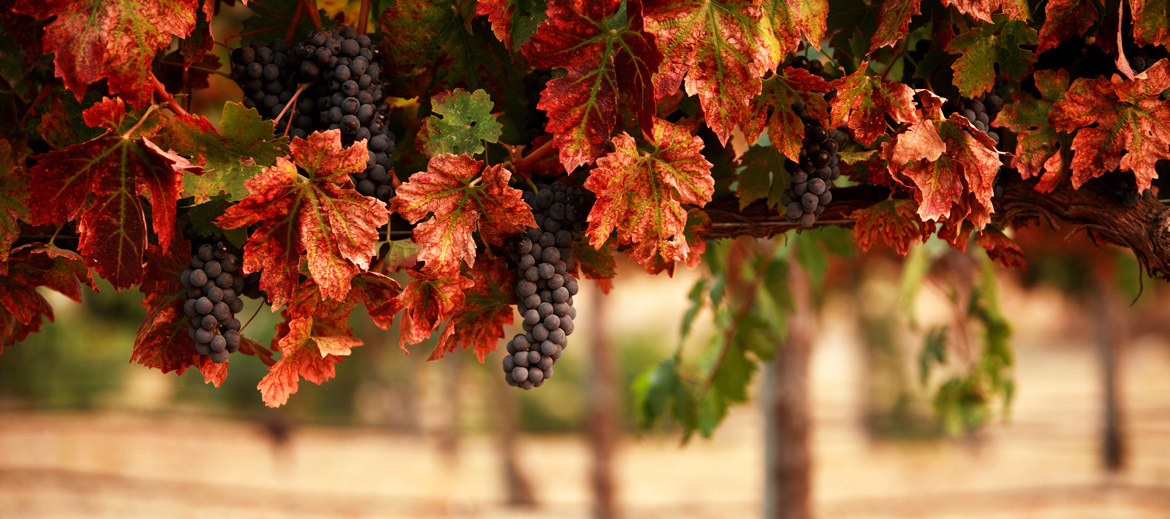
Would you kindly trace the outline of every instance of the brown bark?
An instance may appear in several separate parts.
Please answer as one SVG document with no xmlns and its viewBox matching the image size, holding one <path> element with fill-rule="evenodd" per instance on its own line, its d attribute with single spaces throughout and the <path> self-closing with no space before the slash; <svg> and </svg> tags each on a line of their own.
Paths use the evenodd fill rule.
<svg viewBox="0 0 1170 519">
<path fill-rule="evenodd" d="M 593 320 L 592 329 L 593 337 L 592 366 L 589 384 L 589 408 L 588 433 L 593 462 L 591 473 L 591 483 L 594 499 L 593 518 L 598 519 L 612 519 L 617 517 L 617 502 L 615 478 L 614 456 L 618 432 L 616 425 L 615 412 L 618 406 L 614 390 L 617 385 L 613 369 L 610 340 L 606 318 L 606 296 L 593 284 L 594 297 L 592 306 Z"/>
<path fill-rule="evenodd" d="M 761 403 L 764 411 L 765 462 L 764 519 L 808 519 L 813 517 L 811 498 L 811 479 L 812 463 L 810 445 L 811 418 L 809 404 L 808 376 L 813 334 L 815 325 L 811 299 L 811 289 L 807 275 L 794 261 L 790 266 L 789 285 L 793 299 L 794 311 L 789 315 L 787 341 L 777 344 L 777 357 L 765 366 Z"/>
</svg>

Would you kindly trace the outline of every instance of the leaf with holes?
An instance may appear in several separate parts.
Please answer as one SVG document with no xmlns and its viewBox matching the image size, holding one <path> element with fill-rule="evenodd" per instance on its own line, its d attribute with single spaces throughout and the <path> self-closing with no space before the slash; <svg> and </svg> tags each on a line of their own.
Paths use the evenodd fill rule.
<svg viewBox="0 0 1170 519">
<path fill-rule="evenodd" d="M 830 127 L 838 127 L 844 125 L 853 130 L 855 138 L 867 147 L 886 132 L 886 116 L 890 117 L 895 123 L 911 123 L 919 120 L 913 103 L 914 91 L 907 85 L 885 81 L 878 77 L 865 75 L 869 62 L 863 62 L 854 74 L 832 81 L 829 86 L 839 93 L 830 101 L 831 115 Z"/>
<path fill-rule="evenodd" d="M 762 76 L 776 68 L 785 50 L 789 50 L 791 40 L 782 44 L 776 40 L 771 23 L 755 0 L 735 0 L 716 2 L 695 0 L 681 1 L 650 0 L 645 2 L 646 27 L 654 36 L 663 56 L 663 62 L 654 78 L 656 99 L 661 99 L 677 91 L 684 82 L 687 95 L 698 95 L 706 122 L 722 143 L 726 143 L 734 128 L 753 116 L 749 106 L 762 89 Z"/>
<path fill-rule="evenodd" d="M 63 79 L 65 85 L 80 101 L 90 85 L 106 77 L 110 92 L 127 100 L 132 106 L 141 107 L 150 103 L 155 89 L 151 65 L 157 53 L 171 44 L 173 37 L 185 38 L 195 28 L 199 0 L 129 0 L 118 2 L 99 0 L 18 0 L 12 8 L 16 12 L 30 15 L 39 20 L 56 19 L 46 24 L 43 39 L 44 53 L 55 53 L 55 75 Z"/>
<path fill-rule="evenodd" d="M 179 197 L 183 173 L 193 168 L 184 159 L 159 149 L 149 139 L 163 123 L 153 109 L 143 113 L 126 114 L 122 100 L 107 98 L 83 112 L 87 125 L 107 129 L 100 137 L 41 155 L 29 173 L 28 185 L 31 196 L 39 202 L 28 209 L 32 224 L 58 225 L 78 218 L 79 251 L 91 266 L 118 289 L 130 287 L 142 278 L 143 255 L 147 245 L 146 208 L 142 197 L 149 197 L 153 228 L 161 246 L 167 247 L 174 233 L 176 203 Z"/>
<path fill-rule="evenodd" d="M 500 165 L 483 168 L 483 163 L 465 155 L 441 155 L 430 159 L 426 171 L 413 174 L 407 182 L 399 187 L 390 207 L 416 226 L 413 231 L 413 240 L 421 246 L 417 259 L 426 263 L 422 271 L 437 277 L 457 273 L 462 261 L 472 268 L 475 263 L 475 243 L 471 232 L 478 229 L 484 241 L 500 246 L 505 238 L 536 225 L 530 209 L 522 199 L 520 190 L 507 186 L 512 174 Z"/>
<path fill-rule="evenodd" d="M 477 90 L 471 94 L 461 88 L 453 91 L 441 93 L 431 98 L 432 110 L 436 115 L 429 116 L 423 122 L 419 137 L 422 151 L 430 157 L 442 154 L 459 154 L 474 155 L 484 152 L 484 142 L 492 143 L 497 142 L 502 130 L 502 126 L 492 113 L 493 103 L 485 90 Z"/>
<path fill-rule="evenodd" d="M 278 157 L 276 164 L 244 183 L 250 195 L 227 210 L 217 220 L 218 226 L 228 229 L 259 225 L 246 242 L 243 269 L 245 273 L 261 272 L 260 285 L 275 309 L 289 301 L 298 285 L 302 257 L 307 261 L 309 275 L 319 287 L 322 297 L 343 300 L 349 292 L 352 278 L 368 268 L 379 238 L 378 229 L 388 222 L 388 212 L 381 201 L 358 194 L 348 175 L 364 170 L 369 156 L 364 141 L 359 141 L 347 148 L 343 148 L 339 130 L 311 133 L 307 139 L 294 138 L 290 144 L 291 160 Z"/>
<path fill-rule="evenodd" d="M 1055 103 L 1048 120 L 1054 129 L 1075 134 L 1072 141 L 1072 181 L 1074 188 L 1078 188 L 1090 179 L 1115 169 L 1135 172 L 1139 192 L 1149 188 L 1153 179 L 1158 177 L 1154 164 L 1160 159 L 1170 159 L 1170 102 L 1159 95 L 1170 87 L 1170 61 L 1163 59 L 1132 80 L 1125 80 L 1119 77 L 1090 79 L 1080 78 L 1074 81 L 1062 100 Z"/>
<path fill-rule="evenodd" d="M 598 249 L 609 240 L 610 233 L 616 230 L 619 244 L 633 244 L 632 256 L 644 266 L 657 258 L 670 262 L 684 260 L 690 257 L 690 248 L 683 234 L 687 218 L 686 204 L 702 206 L 711 200 L 714 190 L 714 181 L 711 175 L 712 166 L 701 154 L 703 144 L 701 139 L 690 134 L 687 127 L 656 119 L 649 149 L 643 150 L 636 146 L 634 139 L 625 133 L 613 138 L 614 151 L 599 159 L 584 185 L 598 197 L 588 217 L 589 225 L 586 232 L 593 247 Z"/>
<path fill-rule="evenodd" d="M 1012 103 L 1005 104 L 992 126 L 1007 128 L 1017 133 L 1017 145 L 1011 164 L 1024 179 L 1040 176 L 1041 180 L 1036 186 L 1036 191 L 1051 192 L 1067 176 L 1067 164 L 1061 151 L 1071 146 L 1071 135 L 1057 130 L 1049 124 L 1049 117 L 1055 103 L 1063 100 L 1069 85 L 1069 76 L 1065 70 L 1040 70 L 1035 73 L 1034 82 L 1042 97 L 1038 99 L 1022 93 L 1016 94 Z"/>
<path fill-rule="evenodd" d="M 235 102 L 226 102 L 221 119 L 222 134 L 204 117 L 178 117 L 163 130 L 160 141 L 179 154 L 191 159 L 203 168 L 203 174 L 184 178 L 185 195 L 194 197 L 197 204 L 217 195 L 228 194 L 231 200 L 240 200 L 248 195 L 243 182 L 253 177 L 286 153 L 288 148 L 288 138 L 274 138 L 275 123 L 261 118 L 256 109 L 248 109 Z"/>
<path fill-rule="evenodd" d="M 1024 45 L 1032 45 L 1038 42 L 1038 34 L 1023 21 L 1009 20 L 994 24 L 984 24 L 956 37 L 946 48 L 947 53 L 961 55 L 953 64 L 955 85 L 963 96 L 971 98 L 992 90 L 997 74 L 996 64 L 999 75 L 1014 81 L 1021 80 L 1029 74 L 1036 58 L 1032 51 L 1020 47 Z"/>
</svg>

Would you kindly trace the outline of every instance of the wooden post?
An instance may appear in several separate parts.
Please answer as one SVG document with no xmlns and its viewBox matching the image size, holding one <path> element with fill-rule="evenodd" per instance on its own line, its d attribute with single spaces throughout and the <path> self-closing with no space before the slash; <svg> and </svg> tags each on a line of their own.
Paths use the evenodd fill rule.
<svg viewBox="0 0 1170 519">
<path fill-rule="evenodd" d="M 502 470 L 507 494 L 507 504 L 511 506 L 533 506 L 537 504 L 530 481 L 520 469 L 517 448 L 517 413 L 514 389 L 503 382 L 503 373 L 498 373 L 499 380 L 488 380 L 495 406 L 494 421 Z"/>
<path fill-rule="evenodd" d="M 764 416 L 764 448 L 765 478 L 763 518 L 768 519 L 809 519 L 813 516 L 811 504 L 811 455 L 809 441 L 811 421 L 809 405 L 808 380 L 813 330 L 815 325 L 811 299 L 811 289 L 807 274 L 793 261 L 790 265 L 789 286 L 793 298 L 794 310 L 788 320 L 788 336 L 785 342 L 777 344 L 777 356 L 773 361 L 765 365 L 761 398 Z"/>
<path fill-rule="evenodd" d="M 1102 374 L 1102 411 L 1103 415 L 1102 442 L 1102 462 L 1105 469 L 1110 472 L 1120 472 L 1125 466 L 1125 444 L 1119 387 L 1119 360 L 1120 352 L 1128 338 L 1127 326 L 1121 301 L 1110 275 L 1101 273 L 1103 269 L 1099 268 L 1093 284 L 1095 304 L 1093 310 L 1098 314 L 1097 329 L 1098 358 Z"/>
<path fill-rule="evenodd" d="M 592 361 L 589 388 L 588 434 L 593 462 L 591 473 L 591 483 L 594 499 L 593 518 L 598 519 L 613 519 L 617 517 L 616 488 L 614 473 L 614 452 L 618 434 L 615 417 L 617 405 L 614 389 L 616 385 L 611 356 L 610 340 L 606 318 L 606 296 L 593 284 L 592 324 L 593 338 L 591 357 Z"/>
</svg>

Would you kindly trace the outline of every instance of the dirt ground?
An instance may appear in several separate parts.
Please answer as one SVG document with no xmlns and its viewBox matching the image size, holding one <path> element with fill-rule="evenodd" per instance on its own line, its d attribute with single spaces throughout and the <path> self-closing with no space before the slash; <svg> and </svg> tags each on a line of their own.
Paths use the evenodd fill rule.
<svg viewBox="0 0 1170 519">
<path fill-rule="evenodd" d="M 491 437 L 464 437 L 455 459 L 444 458 L 432 439 L 365 428 L 303 427 L 295 429 L 287 445 L 275 446 L 255 424 L 175 414 L 0 412 L 0 519 L 73 518 L 589 518 L 589 453 L 582 437 L 525 436 L 520 445 L 524 466 L 542 504 L 529 510 L 503 506 L 501 473 Z M 864 369 L 847 323 L 830 324 L 813 357 L 814 418 L 815 504 L 820 519 L 948 518 L 963 519 L 1126 519 L 1170 517 L 1170 338 L 1146 335 L 1135 339 L 1125 353 L 1122 366 L 1128 460 L 1126 471 L 1111 476 L 1100 469 L 1101 400 L 1095 350 L 1083 332 L 1061 335 L 1064 344 L 1028 347 L 1037 336 L 1053 337 L 1044 329 L 1022 329 L 1016 334 L 1018 393 L 1008 421 L 995 423 L 975 438 L 928 442 L 877 442 L 867 435 L 861 421 L 864 390 L 857 374 Z M 758 518 L 762 485 L 760 416 L 755 406 L 739 406 L 713 439 L 679 447 L 675 436 L 625 437 L 619 449 L 618 476 L 625 518 Z"/>
</svg>

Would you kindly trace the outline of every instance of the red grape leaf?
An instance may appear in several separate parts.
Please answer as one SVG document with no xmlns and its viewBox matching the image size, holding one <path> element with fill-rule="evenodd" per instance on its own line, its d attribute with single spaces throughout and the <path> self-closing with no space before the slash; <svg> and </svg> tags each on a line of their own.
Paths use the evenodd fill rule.
<svg viewBox="0 0 1170 519">
<path fill-rule="evenodd" d="M 756 116 L 741 123 L 747 142 L 751 143 L 756 142 L 766 126 L 769 137 L 778 150 L 791 160 L 798 161 L 803 140 L 805 127 L 800 117 L 792 108 L 793 104 L 799 102 L 804 105 L 806 114 L 824 123 L 829 121 L 827 106 L 823 93 L 829 90 L 828 83 L 804 69 L 793 67 L 779 70 L 777 74 L 764 81 L 762 93 L 755 98 L 750 109 Z"/>
<path fill-rule="evenodd" d="M 855 220 L 854 229 L 855 240 L 862 251 L 869 251 L 879 237 L 894 248 L 899 254 L 904 255 L 908 253 L 910 245 L 923 241 L 929 234 L 928 227 L 916 216 L 916 205 L 913 200 L 890 199 L 866 208 L 856 210 L 849 216 Z"/>
<path fill-rule="evenodd" d="M 86 125 L 82 115 L 84 102 L 80 103 L 70 94 L 62 89 L 53 92 L 47 102 L 49 108 L 41 113 L 41 121 L 36 130 L 52 148 L 59 149 L 94 138 L 102 134 L 103 130 L 99 128 L 93 128 Z"/>
<path fill-rule="evenodd" d="M 610 233 L 616 229 L 619 243 L 634 245 L 631 255 L 642 264 L 648 264 L 657 257 L 670 262 L 684 260 L 690 257 L 689 247 L 683 234 L 688 212 L 683 204 L 704 205 L 711 200 L 714 190 L 714 181 L 711 175 L 712 164 L 702 156 L 703 140 L 690 134 L 686 126 L 672 124 L 662 119 L 655 119 L 654 133 L 650 136 L 650 149 L 644 151 L 637 146 L 634 139 L 624 132 L 612 139 L 615 150 L 600 159 L 583 186 L 597 194 L 597 199 L 588 217 L 589 226 L 586 232 L 592 247 L 599 248 L 609 240 Z"/>
<path fill-rule="evenodd" d="M 1005 267 L 1015 269 L 1025 269 L 1027 265 L 1022 251 L 1017 243 L 995 226 L 988 226 L 978 234 L 977 242 L 979 246 L 985 249 L 989 257 L 994 261 Z"/>
<path fill-rule="evenodd" d="M 687 219 L 683 234 L 689 249 L 687 255 L 683 261 L 689 268 L 694 269 L 701 261 L 702 255 L 706 250 L 706 241 L 700 238 L 698 232 L 711 229 L 711 221 L 709 216 L 701 210 L 693 207 L 688 210 Z M 660 256 L 656 256 L 649 262 L 645 264 L 645 268 L 648 273 L 653 275 L 665 271 L 669 276 L 673 276 L 676 263 L 672 261 L 666 261 Z"/>
<path fill-rule="evenodd" d="M 472 288 L 475 282 L 459 274 L 442 277 L 431 277 L 423 272 L 410 270 L 410 274 L 415 277 L 395 299 L 394 312 L 403 311 L 400 326 L 400 346 L 404 352 L 410 353 L 406 346 L 425 341 L 442 321 L 448 319 L 464 306 L 468 290 Z"/>
<path fill-rule="evenodd" d="M 511 303 L 514 298 L 515 276 L 504 261 L 498 261 L 481 268 L 471 269 L 473 285 L 467 290 L 464 303 L 450 318 L 428 360 L 438 360 L 448 353 L 455 352 L 461 345 L 463 349 L 472 347 L 481 364 L 487 355 L 497 348 L 499 340 L 505 336 L 504 327 L 513 323 L 515 311 Z"/>
<path fill-rule="evenodd" d="M 963 96 L 972 98 L 993 89 L 998 69 L 998 74 L 1008 79 L 1017 81 L 1027 77 L 1037 57 L 1031 51 L 1020 47 L 1038 43 L 1038 35 L 1025 21 L 1008 20 L 993 24 L 982 24 L 956 37 L 946 48 L 946 52 L 960 55 L 952 66 L 954 73 L 953 83 Z"/>
<path fill-rule="evenodd" d="M 7 275 L 0 277 L 0 353 L 7 347 L 21 342 L 31 334 L 40 330 L 44 317 L 54 321 L 54 313 L 52 307 L 42 294 L 37 291 L 38 286 L 49 288 L 79 302 L 81 298 L 81 284 L 93 285 L 83 261 L 75 254 L 46 247 L 23 246 L 13 250 L 9 256 Z"/>
<path fill-rule="evenodd" d="M 255 176 L 264 168 L 275 163 L 276 158 L 285 155 L 288 145 L 288 138 L 274 138 L 275 122 L 262 119 L 255 109 L 247 109 L 235 102 L 226 102 L 221 117 L 222 135 L 204 116 L 178 117 L 164 130 L 161 140 L 164 144 L 183 156 L 189 157 L 204 169 L 203 175 L 187 176 L 184 183 L 185 195 L 195 197 L 195 203 L 204 202 L 213 196 L 226 193 L 232 201 L 247 197 L 244 181 Z"/>
<path fill-rule="evenodd" d="M 1135 40 L 1140 43 L 1161 45 L 1170 48 L 1170 0 L 1129 0 L 1130 10 L 1134 17 L 1134 25 L 1133 30 Z"/>
<path fill-rule="evenodd" d="M 1045 8 L 1045 15 L 1044 22 L 1039 32 L 1039 44 L 1036 50 L 1037 55 L 1049 49 L 1055 48 L 1061 43 L 1067 40 L 1081 35 L 1091 28 L 1098 18 L 1098 14 L 1093 0 L 1049 0 Z"/>
<path fill-rule="evenodd" d="M 97 138 L 38 156 L 38 163 L 30 170 L 28 184 L 31 195 L 42 202 L 30 207 L 30 223 L 56 225 L 78 218 L 79 250 L 91 266 L 118 289 L 132 286 L 142 278 L 142 260 L 147 242 L 145 210 L 141 197 L 149 195 L 153 227 L 161 246 L 168 247 L 174 231 L 176 204 L 180 191 L 181 175 L 191 166 L 185 160 L 161 150 L 147 138 L 164 122 L 149 112 L 143 116 L 127 116 L 122 100 L 107 98 L 85 111 L 84 118 L 89 126 L 106 127 L 106 133 Z"/>
<path fill-rule="evenodd" d="M 531 65 L 541 69 L 564 68 L 567 75 L 548 81 L 537 108 L 548 113 L 546 130 L 553 134 L 562 164 L 567 172 L 588 164 L 602 153 L 617 121 L 619 96 L 626 95 L 633 99 L 634 107 L 643 131 L 650 133 L 655 108 L 652 76 L 663 59 L 654 44 L 654 40 L 643 28 L 641 0 L 580 2 L 569 0 L 551 0 L 546 11 L 548 16 L 528 43 L 521 49 Z"/>
<path fill-rule="evenodd" d="M 175 239 L 168 250 L 151 244 L 147 249 L 145 273 L 139 289 L 145 296 L 142 305 L 148 314 L 138 329 L 130 361 L 167 373 L 174 372 L 179 376 L 193 365 L 204 375 L 205 381 L 219 387 L 227 375 L 227 363 L 217 364 L 196 352 L 194 341 L 189 335 L 189 319 L 183 311 L 188 292 L 180 280 L 181 273 L 189 266 L 191 255 L 189 242 Z"/>
<path fill-rule="evenodd" d="M 913 103 L 914 91 L 907 85 L 885 81 L 880 78 L 865 75 L 869 62 L 863 62 L 854 74 L 832 81 L 829 86 L 839 93 L 830 101 L 831 113 L 831 122 L 829 126 L 836 127 L 844 125 L 854 131 L 854 137 L 864 145 L 869 146 L 886 131 L 886 115 L 898 123 L 918 122 L 919 118 Z"/>
<path fill-rule="evenodd" d="M 311 280 L 306 280 L 298 286 L 282 315 L 284 321 L 278 324 L 269 349 L 280 352 L 280 359 L 270 366 L 269 373 L 262 378 L 257 387 L 265 404 L 270 407 L 278 407 L 288 402 L 289 396 L 297 392 L 301 378 L 319 385 L 335 376 L 335 365 L 354 348 L 363 345 L 362 341 L 352 336 L 352 330 L 348 324 L 349 317 L 358 302 L 353 301 L 321 299 L 319 293 L 325 291 Z"/>
<path fill-rule="evenodd" d="M 55 75 L 62 78 L 66 86 L 81 101 L 88 86 L 107 77 L 110 92 L 123 98 L 134 106 L 145 106 L 151 102 L 154 90 L 151 63 L 158 51 L 170 45 L 173 37 L 185 38 L 195 27 L 199 0 L 176 0 L 164 3 L 157 0 L 128 0 L 121 2 L 109 2 L 102 0 L 17 0 L 13 10 L 43 20 L 56 16 L 55 20 L 46 25 L 42 40 L 44 54 L 55 53 Z"/>
<path fill-rule="evenodd" d="M 878 26 L 870 42 L 869 52 L 871 53 L 884 46 L 891 46 L 904 36 L 909 34 L 908 27 L 912 17 L 921 13 L 921 0 L 882 0 L 881 8 L 878 17 Z"/>
<path fill-rule="evenodd" d="M 1067 165 L 1062 153 L 1071 143 L 1071 135 L 1055 130 L 1049 123 L 1049 116 L 1055 103 L 1063 99 L 1069 85 L 1069 76 L 1065 70 L 1039 70 L 1034 75 L 1034 82 L 1042 97 L 1037 99 L 1025 94 L 1016 94 L 1012 103 L 1006 104 L 992 125 L 1007 128 L 1017 133 L 1017 146 L 1010 165 L 1025 179 L 1043 175 L 1036 187 L 1037 191 L 1050 192 L 1067 176 Z"/>
<path fill-rule="evenodd" d="M 791 39 L 783 44 L 776 40 L 771 23 L 764 15 L 757 0 L 731 0 L 720 2 L 695 0 L 679 1 L 651 0 L 645 2 L 646 24 L 663 55 L 663 61 L 654 79 L 656 98 L 660 99 L 677 91 L 685 76 L 685 89 L 688 95 L 698 95 L 707 125 L 714 131 L 721 143 L 725 144 L 736 126 L 753 117 L 750 107 L 753 98 L 761 92 L 763 74 L 775 69 L 784 51 L 792 47 Z"/>
<path fill-rule="evenodd" d="M 801 41 L 808 41 L 815 47 L 819 48 L 826 31 L 829 6 L 829 0 L 762 0 L 761 5 L 778 45 L 776 51 L 780 57 L 796 49 Z"/>
<path fill-rule="evenodd" d="M 259 224 L 246 243 L 243 269 L 245 273 L 262 272 L 260 284 L 275 309 L 288 302 L 297 286 L 302 256 L 307 260 L 309 273 L 319 288 L 322 297 L 343 300 L 350 291 L 351 280 L 359 273 L 369 268 L 370 258 L 375 255 L 379 228 L 388 222 L 388 214 L 383 203 L 373 198 L 359 195 L 348 175 L 364 170 L 369 156 L 364 140 L 343 149 L 339 130 L 311 133 L 307 139 L 294 138 L 290 145 L 292 161 L 282 157 L 276 160 L 276 164 L 244 183 L 251 195 L 225 211 L 216 221 L 221 228 L 229 229 Z"/>
<path fill-rule="evenodd" d="M 1170 159 L 1170 101 L 1161 98 L 1160 94 L 1170 87 L 1170 61 L 1163 59 L 1132 80 L 1125 80 L 1115 75 L 1112 79 L 1098 78 L 1093 79 L 1081 78 L 1074 81 L 1062 100 L 1055 103 L 1049 117 L 1050 124 L 1057 130 L 1075 133 L 1071 147 L 1074 153 L 1072 161 L 1072 181 L 1075 189 L 1091 179 L 1118 168 L 1135 173 L 1139 192 L 1148 189 L 1156 175 L 1155 164 L 1159 159 Z"/>
<path fill-rule="evenodd" d="M 483 169 L 483 162 L 464 155 L 439 155 L 429 161 L 427 171 L 416 173 L 397 189 L 397 195 L 391 202 L 392 209 L 412 223 L 418 223 L 413 231 L 413 240 L 421 246 L 417 259 L 426 262 L 423 271 L 436 277 L 456 274 L 459 270 L 461 260 L 474 268 L 475 244 L 472 233 L 476 228 L 487 243 L 500 246 L 505 238 L 536 225 L 530 209 L 522 199 L 520 191 L 507 186 L 512 174 L 499 164 Z"/>
<path fill-rule="evenodd" d="M 540 22 L 544 20 L 544 2 L 539 0 L 478 0 L 476 8 L 476 15 L 487 15 L 494 35 L 504 44 L 509 51 L 528 42 L 537 29 Z"/>
<path fill-rule="evenodd" d="M 1000 160 L 993 141 L 983 132 L 977 130 L 961 115 L 953 114 L 946 120 L 922 120 L 896 136 L 892 145 L 883 145 L 883 157 L 889 160 L 890 174 L 899 182 L 912 190 L 919 205 L 917 214 L 922 221 L 935 220 L 958 226 L 965 220 L 969 221 L 978 229 L 989 223 L 992 210 L 993 182 L 1000 166 Z M 941 142 L 944 147 L 940 150 L 937 144 Z"/>
<path fill-rule="evenodd" d="M 8 140 L 0 139 L 0 275 L 5 275 L 7 271 L 7 262 L 11 246 L 20 234 L 19 220 L 27 218 L 28 211 L 26 205 L 28 195 L 24 181 L 23 160 L 18 161 Z"/>
<path fill-rule="evenodd" d="M 1012 19 L 1019 20 L 1026 20 L 1029 12 L 1027 0 L 942 0 L 943 6 L 954 6 L 959 12 L 970 16 L 986 23 L 992 23 L 992 13 L 999 12 Z"/>
<path fill-rule="evenodd" d="M 376 326 L 384 330 L 389 329 L 398 310 L 395 306 L 394 300 L 402 291 L 401 285 L 395 280 L 383 274 L 371 271 L 362 273 L 353 280 L 353 289 L 357 300 L 366 306 L 368 314 Z"/>
</svg>

